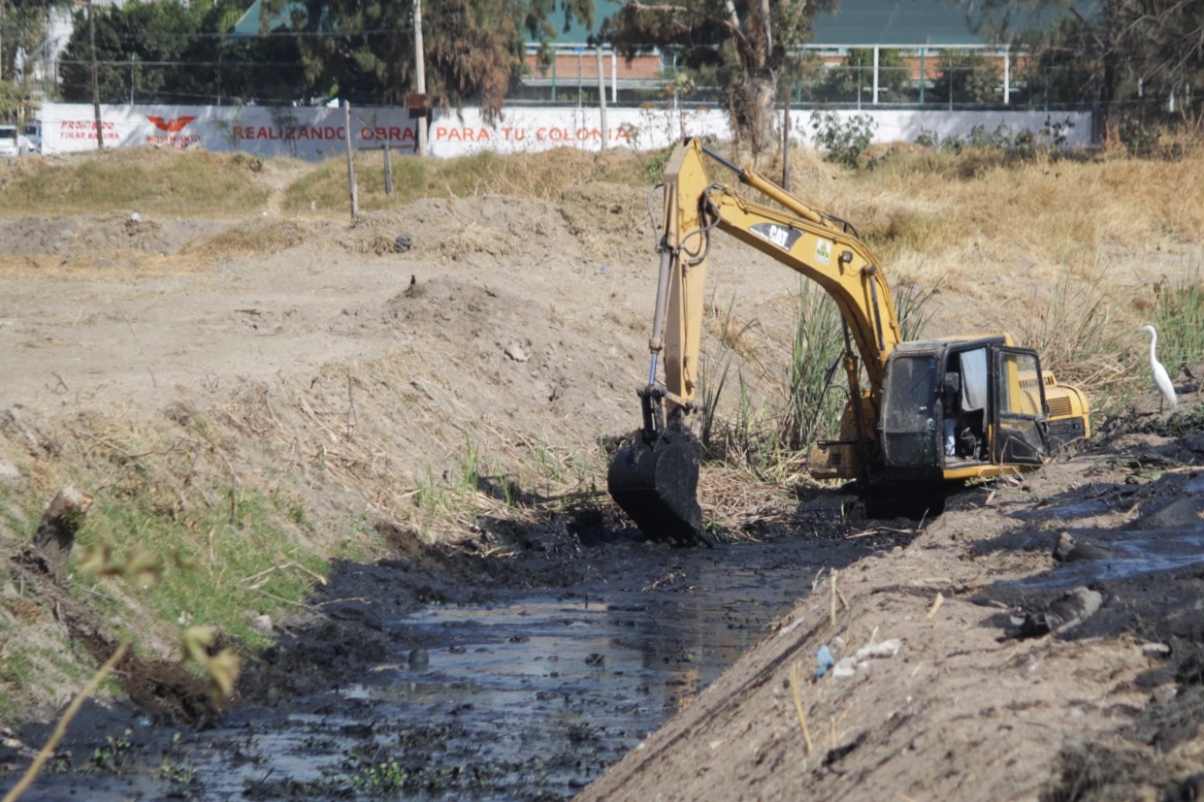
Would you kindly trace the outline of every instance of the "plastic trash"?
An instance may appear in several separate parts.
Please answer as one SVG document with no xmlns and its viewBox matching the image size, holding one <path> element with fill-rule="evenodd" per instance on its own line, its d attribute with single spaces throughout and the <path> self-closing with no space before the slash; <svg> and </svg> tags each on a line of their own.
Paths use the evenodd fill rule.
<svg viewBox="0 0 1204 802">
<path fill-rule="evenodd" d="M 835 678 L 843 678 L 852 677 L 856 672 L 859 665 L 855 657 L 844 657 L 834 667 L 831 675 Z"/>
<path fill-rule="evenodd" d="M 818 680 L 827 674 L 830 669 L 835 665 L 835 661 L 827 645 L 823 645 L 817 651 L 817 669 L 815 673 L 814 678 Z"/>
<path fill-rule="evenodd" d="M 882 642 L 868 645 L 858 650 L 855 657 L 859 661 L 876 658 L 888 658 L 897 655 L 902 645 L 901 640 L 897 639 L 891 639 Z"/>
</svg>

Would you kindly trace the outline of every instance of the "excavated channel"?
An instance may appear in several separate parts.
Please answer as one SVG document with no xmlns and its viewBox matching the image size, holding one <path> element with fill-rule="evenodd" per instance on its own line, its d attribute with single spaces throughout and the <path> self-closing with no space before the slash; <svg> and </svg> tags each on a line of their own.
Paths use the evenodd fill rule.
<svg viewBox="0 0 1204 802">
<path fill-rule="evenodd" d="M 569 798 L 706 688 L 809 590 L 818 572 L 847 565 L 873 548 L 867 541 L 826 540 L 800 533 L 777 542 L 682 550 L 633 542 L 575 549 L 571 560 L 546 552 L 546 586 L 532 588 L 530 568 L 457 595 L 446 585 L 422 585 L 422 595 L 441 600 L 416 607 L 389 603 L 390 590 L 431 581 L 405 563 L 344 567 L 333 598 L 322 600 L 323 609 L 344 623 L 317 625 L 297 635 L 294 655 L 284 643 L 275 663 L 288 676 L 259 703 L 244 703 L 201 727 L 175 727 L 134 711 L 92 709 L 68 741 L 69 759 L 41 778 L 31 799 L 288 799 L 557 800 Z M 340 668 L 308 671 L 327 658 Z M 353 658 L 340 664 L 336 652 Z"/>
</svg>

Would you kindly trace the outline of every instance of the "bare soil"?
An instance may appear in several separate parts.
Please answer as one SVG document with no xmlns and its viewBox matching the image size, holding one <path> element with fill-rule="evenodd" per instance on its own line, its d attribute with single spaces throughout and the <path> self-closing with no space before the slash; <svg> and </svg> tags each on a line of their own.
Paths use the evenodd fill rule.
<svg viewBox="0 0 1204 802">
<path fill-rule="evenodd" d="M 355 221 L 280 217 L 271 206 L 249 221 L 159 219 L 150 208 L 109 215 L 0 221 L 1 459 L 29 483 L 64 453 L 66 440 L 102 437 L 106 427 L 170 431 L 202 416 L 216 422 L 240 477 L 286 471 L 302 490 L 319 530 L 334 530 L 354 514 L 368 518 L 383 550 L 378 564 L 340 567 L 347 584 L 317 589 L 311 609 L 271 625 L 280 647 L 248 666 L 239 704 L 284 706 L 321 686 L 360 675 L 383 655 L 381 619 L 429 603 L 480 600 L 504 588 L 576 588 L 634 576 L 653 592 L 692 593 L 671 581 L 674 550 L 624 540 L 622 522 L 600 493 L 606 467 L 598 443 L 635 428 L 654 285 L 652 233 L 642 193 L 591 184 L 546 204 L 493 196 L 422 202 Z M 1200 523 L 1204 439 L 1191 433 L 1165 438 L 1152 396 L 1086 446 L 1025 479 L 975 487 L 951 499 L 944 514 L 920 520 L 866 520 L 852 497 L 835 489 L 797 494 L 733 483 L 716 471 L 703 476 L 703 509 L 736 536 L 768 542 L 816 542 L 824 572 L 798 581 L 796 605 L 729 672 L 681 701 L 681 711 L 580 792 L 579 800 L 900 799 L 1198 799 L 1204 711 L 1204 530 Z M 488 503 L 432 532 L 416 533 L 404 513 L 423 478 L 454 475 L 467 438 L 477 445 L 493 474 L 514 473 L 545 453 L 597 501 L 588 511 L 516 520 Z M 791 337 L 795 277 L 730 241 L 715 242 L 715 307 L 733 298 L 743 320 L 755 320 L 762 339 L 748 364 L 775 364 Z M 222 711 L 197 712 L 182 700 L 201 699 L 173 661 L 153 652 L 128 669 L 123 685 L 135 703 L 170 720 L 221 721 Z M 13 568 L 96 658 L 109 642 L 105 623 L 16 555 Z M 946 292 L 934 334 L 976 329 L 985 315 Z M 50 721 L 63 699 L 31 699 L 30 718 Z M 26 758 L 9 743 L 5 761 L 15 770 Z M 320 455 L 333 467 L 319 476 L 307 470 Z M 821 673 L 820 646 L 837 662 Z M 517 490 L 539 497 L 538 479 Z"/>
</svg>

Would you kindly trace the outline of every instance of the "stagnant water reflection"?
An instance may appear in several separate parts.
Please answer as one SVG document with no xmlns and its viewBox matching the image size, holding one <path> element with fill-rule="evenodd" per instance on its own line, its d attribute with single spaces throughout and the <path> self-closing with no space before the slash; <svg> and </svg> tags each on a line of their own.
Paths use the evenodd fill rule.
<svg viewBox="0 0 1204 802">
<path fill-rule="evenodd" d="M 433 606 L 383 624 L 399 636 L 397 652 L 380 664 L 366 665 L 356 681 L 274 708 L 246 707 L 229 712 L 218 729 L 160 734 L 129 751 L 120 776 L 71 772 L 44 776 L 29 799 L 303 799 L 368 798 L 510 800 L 567 799 L 669 718 L 765 634 L 767 626 L 806 593 L 817 570 L 834 559 L 843 564 L 855 555 L 831 553 L 821 541 L 802 544 L 760 544 L 675 554 L 659 582 L 624 576 L 566 595 L 495 592 L 491 605 Z"/>
</svg>

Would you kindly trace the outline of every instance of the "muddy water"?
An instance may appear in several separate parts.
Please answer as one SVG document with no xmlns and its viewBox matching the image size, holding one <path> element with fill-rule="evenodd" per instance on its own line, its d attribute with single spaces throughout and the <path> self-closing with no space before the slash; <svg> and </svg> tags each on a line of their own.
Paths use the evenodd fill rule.
<svg viewBox="0 0 1204 802">
<path fill-rule="evenodd" d="M 289 799 L 367 798 L 513 800 L 558 800 L 570 797 L 700 693 L 806 593 L 821 567 L 840 567 L 865 553 L 864 547 L 811 539 L 792 543 L 743 545 L 704 550 L 647 550 L 636 557 L 612 550 L 598 556 L 606 563 L 586 583 L 559 591 L 492 589 L 477 603 L 432 605 L 381 619 L 378 626 L 394 646 L 327 687 L 271 706 L 246 706 L 227 712 L 215 726 L 197 730 L 154 726 L 139 718 L 104 723 L 91 742 L 79 739 L 72 751 L 75 770 L 43 777 L 36 799 Z M 93 749 L 120 751 L 122 773 L 79 771 Z"/>
<path fill-rule="evenodd" d="M 1053 571 L 1004 585 L 1035 590 L 1067 589 L 1081 585 L 1123 583 L 1142 580 L 1157 581 L 1154 577 L 1159 574 L 1170 575 L 1204 564 L 1204 521 L 1200 520 L 1195 499 L 1204 494 L 1204 476 L 1181 482 L 1182 494 L 1149 501 L 1152 511 L 1120 527 L 1109 528 L 1073 525 L 1074 521 L 1108 513 L 1112 509 L 1104 499 L 1078 500 L 1028 512 L 1016 517 L 1033 520 L 1052 519 L 1064 525 L 1059 531 L 1080 545 L 1057 558 L 1060 564 Z"/>
<path fill-rule="evenodd" d="M 999 616 L 999 624 L 1013 636 L 1025 637 L 1025 628 L 1018 623 L 1032 616 L 1054 614 L 1059 636 L 1072 639 L 1125 637 L 1162 644 L 1169 661 L 1155 679 L 1162 682 L 1173 676 L 1195 677 L 1193 665 L 1204 662 L 1198 635 L 1204 623 L 1199 601 L 1204 591 L 1204 522 L 1200 518 L 1204 477 L 1169 474 L 1159 481 L 1143 487 L 1101 486 L 1093 499 L 1072 498 L 1016 516 L 1035 525 L 989 547 L 1006 545 L 1053 554 L 1052 568 L 1018 580 L 996 583 L 984 597 L 1012 606 L 1012 614 Z M 1029 635 L 1041 635 L 1042 627 L 1029 627 Z M 1097 604 L 1084 601 L 1093 593 Z"/>
<path fill-rule="evenodd" d="M 1146 530 L 1128 530 L 1118 537 L 1109 532 L 1090 532 L 1107 551 L 1095 559 L 1071 563 L 1051 572 L 1011 584 L 1017 587 L 1036 589 L 1068 589 L 1077 586 L 1134 580 L 1158 574 L 1173 572 L 1204 564 L 1204 525 L 1174 529 Z"/>
</svg>

